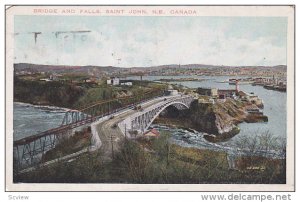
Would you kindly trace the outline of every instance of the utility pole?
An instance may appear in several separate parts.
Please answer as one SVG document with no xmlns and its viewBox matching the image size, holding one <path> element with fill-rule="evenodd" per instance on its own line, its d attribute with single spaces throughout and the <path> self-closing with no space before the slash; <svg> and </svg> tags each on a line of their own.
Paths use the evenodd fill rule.
<svg viewBox="0 0 300 202">
<path fill-rule="evenodd" d="M 125 140 L 127 140 L 127 128 L 125 123 Z"/>
<path fill-rule="evenodd" d="M 108 116 L 110 113 L 110 100 L 108 103 Z"/>
<path fill-rule="evenodd" d="M 113 143 L 112 134 L 111 136 L 111 141 L 112 153 L 112 157 L 114 160 L 114 152 Z"/>
</svg>

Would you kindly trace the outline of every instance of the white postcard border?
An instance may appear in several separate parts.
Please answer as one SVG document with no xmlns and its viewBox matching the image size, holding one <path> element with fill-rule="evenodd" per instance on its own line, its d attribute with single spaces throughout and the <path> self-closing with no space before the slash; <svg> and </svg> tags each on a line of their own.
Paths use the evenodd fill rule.
<svg viewBox="0 0 300 202">
<path fill-rule="evenodd" d="M 50 9 L 57 9 L 57 13 L 39 13 L 33 9 L 45 9 L 46 6 L 15 6 L 6 9 L 6 105 L 6 184 L 6 191 L 294 191 L 295 179 L 295 152 L 295 116 L 294 100 L 295 84 L 294 78 L 295 68 L 294 36 L 295 32 L 294 27 L 294 6 L 132 6 L 47 6 Z M 287 51 L 287 130 L 287 183 L 283 185 L 281 184 L 223 184 L 66 184 L 56 183 L 58 184 L 13 183 L 12 157 L 13 149 L 13 54 L 13 26 L 14 24 L 13 19 L 14 15 L 69 15 L 102 16 L 133 16 L 127 13 L 131 8 L 146 10 L 148 14 L 134 15 L 135 16 L 186 16 L 280 16 L 284 16 L 288 18 Z M 104 13 L 108 9 L 121 9 L 125 10 L 123 14 Z M 178 14 L 173 10 L 193 10 L 188 14 Z M 62 13 L 62 9 L 74 9 L 75 13 Z M 153 10 L 163 10 L 163 13 L 153 14 Z M 96 9 L 105 11 L 98 14 Z M 89 10 L 83 14 L 80 10 Z"/>
</svg>

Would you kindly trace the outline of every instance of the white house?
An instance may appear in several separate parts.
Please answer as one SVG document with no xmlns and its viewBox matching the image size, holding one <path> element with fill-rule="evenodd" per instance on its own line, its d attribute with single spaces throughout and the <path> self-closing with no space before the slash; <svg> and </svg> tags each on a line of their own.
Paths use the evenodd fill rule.
<svg viewBox="0 0 300 202">
<path fill-rule="evenodd" d="M 112 78 L 107 80 L 107 84 L 110 85 L 120 85 L 120 79 L 115 77 Z"/>
<path fill-rule="evenodd" d="M 120 82 L 119 78 L 113 78 L 112 81 L 112 85 L 119 85 L 120 83 Z"/>
</svg>

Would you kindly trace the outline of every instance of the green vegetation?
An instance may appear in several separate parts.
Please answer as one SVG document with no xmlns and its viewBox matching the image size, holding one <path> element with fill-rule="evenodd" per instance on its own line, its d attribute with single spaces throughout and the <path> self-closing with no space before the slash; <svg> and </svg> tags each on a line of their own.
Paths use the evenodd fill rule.
<svg viewBox="0 0 300 202">
<path fill-rule="evenodd" d="M 69 82 L 82 82 L 84 80 L 89 79 L 89 76 L 83 73 L 67 73 L 63 74 L 60 78 L 60 80 L 61 80 Z"/>
<path fill-rule="evenodd" d="M 99 83 L 93 82 L 88 83 L 82 80 L 89 78 L 85 75 L 79 74 L 68 74 L 61 76 L 59 81 L 52 81 L 48 82 L 44 81 L 40 81 L 37 77 L 24 78 L 21 76 L 14 76 L 14 101 L 34 104 L 39 105 L 49 105 L 77 109 L 85 107 L 97 102 L 126 96 L 134 96 L 143 95 L 147 92 L 153 90 L 157 91 L 166 89 L 166 85 L 148 81 L 133 81 L 133 86 L 115 86 L 107 85 L 104 80 L 97 82 Z"/>
<path fill-rule="evenodd" d="M 121 150 L 111 162 L 105 162 L 100 151 L 92 153 L 88 153 L 79 157 L 75 160 L 70 162 L 60 162 L 54 165 L 38 168 L 34 171 L 27 173 L 14 176 L 14 182 L 47 183 L 145 183 L 182 183 L 180 184 L 191 183 L 202 184 L 211 183 L 285 183 L 285 167 L 284 160 L 274 160 L 261 157 L 258 162 L 256 157 L 244 157 L 238 159 L 238 169 L 233 170 L 228 168 L 227 157 L 227 153 L 193 148 L 186 148 L 172 144 L 168 141 L 169 137 L 169 133 L 163 133 L 158 139 L 139 139 L 137 142 L 125 140 Z M 244 141 L 244 146 L 248 143 Z M 255 162 L 255 164 L 248 163 Z"/>
<path fill-rule="evenodd" d="M 108 86 L 96 86 L 98 87 L 91 88 L 87 88 L 84 95 L 80 97 L 77 101 L 74 106 L 75 108 L 79 108 L 82 106 L 87 106 L 90 104 L 97 102 L 97 101 L 113 99 L 111 98 L 115 97 L 114 90 L 112 87 Z"/>
<path fill-rule="evenodd" d="M 56 81 L 51 82 L 37 81 L 25 80 L 14 77 L 14 101 L 24 102 L 29 103 L 40 105 L 52 105 L 62 107 L 69 107 L 73 106 L 78 99 L 85 94 L 85 88 L 78 86 L 63 83 Z"/>
<path fill-rule="evenodd" d="M 59 143 L 51 150 L 50 150 L 43 155 L 42 162 L 44 162 L 62 157 L 79 151 L 89 146 L 90 146 L 91 130 L 90 126 L 80 131 L 76 131 L 75 134 L 70 137 L 67 137 L 63 139 L 60 139 Z"/>
</svg>

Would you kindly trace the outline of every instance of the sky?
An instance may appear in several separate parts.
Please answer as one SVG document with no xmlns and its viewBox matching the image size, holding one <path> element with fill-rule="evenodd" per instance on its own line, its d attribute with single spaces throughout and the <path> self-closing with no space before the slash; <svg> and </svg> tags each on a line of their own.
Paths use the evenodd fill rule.
<svg viewBox="0 0 300 202">
<path fill-rule="evenodd" d="M 266 66 L 286 64 L 287 28 L 287 18 L 283 17 L 204 17 L 200 16 L 184 17 L 135 17 L 130 16 L 126 17 L 96 16 L 14 16 L 14 62 L 55 65 L 86 65 L 132 67 L 154 66 L 168 64 L 201 64 L 238 66 L 249 65 L 262 65 Z M 36 41 L 32 32 L 42 32 L 37 35 Z M 82 33 L 74 31 L 90 31 Z"/>
</svg>

